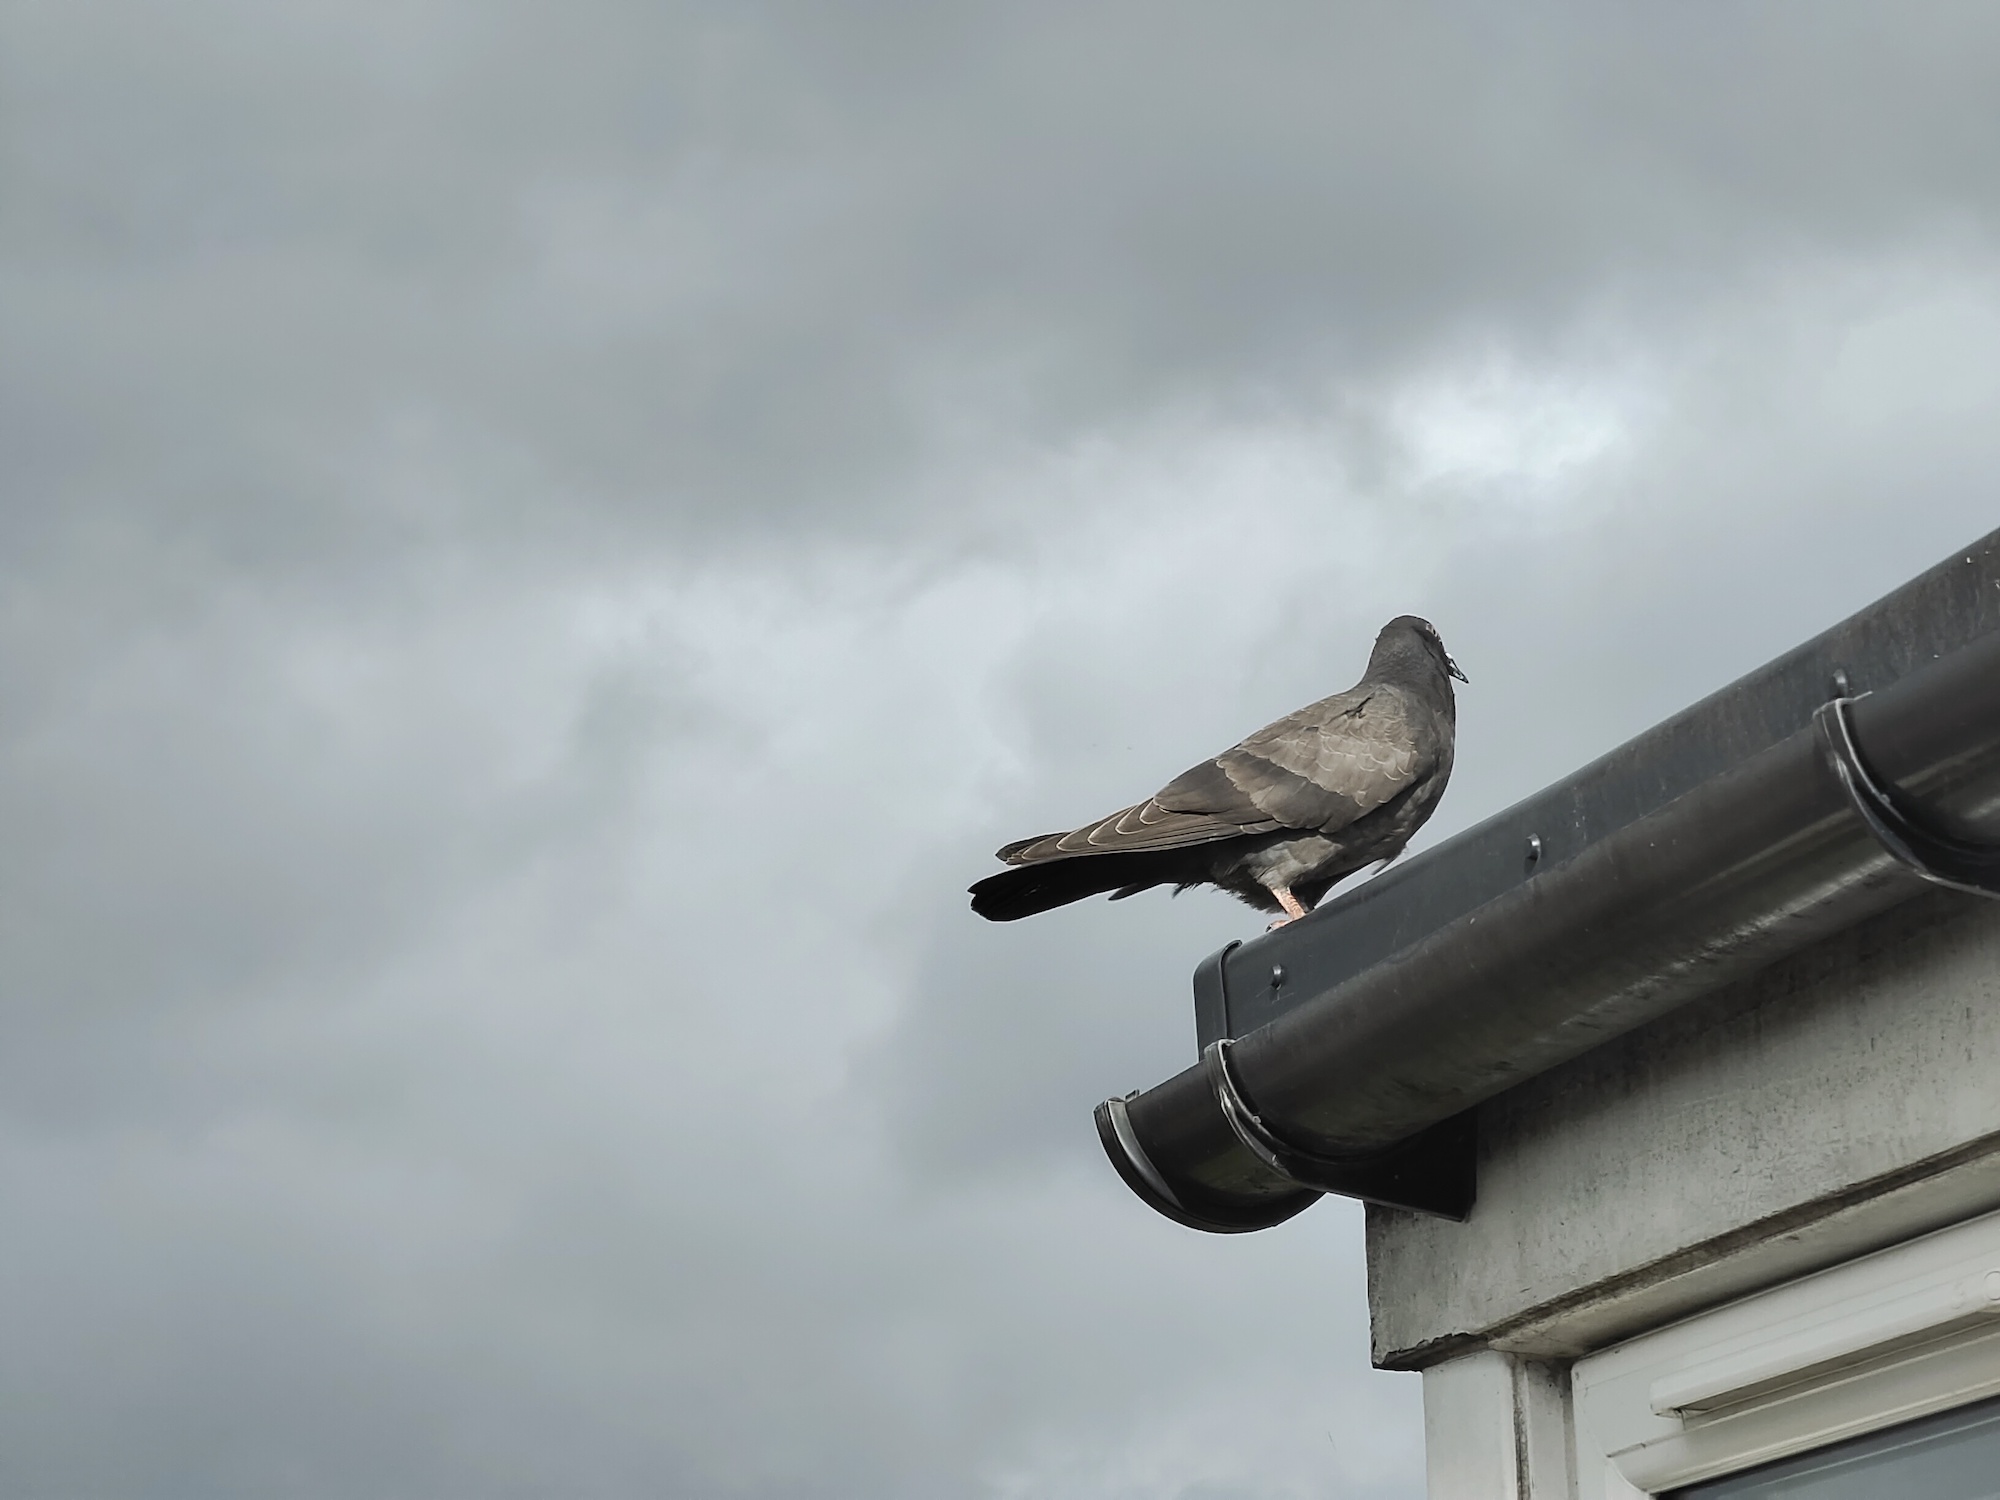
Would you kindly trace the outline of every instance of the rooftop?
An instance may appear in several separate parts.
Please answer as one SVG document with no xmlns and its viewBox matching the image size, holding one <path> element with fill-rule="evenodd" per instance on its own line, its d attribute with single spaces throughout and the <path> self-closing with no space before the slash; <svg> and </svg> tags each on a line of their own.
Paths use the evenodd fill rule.
<svg viewBox="0 0 2000 1500">
<path fill-rule="evenodd" d="M 1820 635 L 1527 799 L 1279 930 L 1205 959 L 1194 979 L 1199 1065 L 1151 1089 L 1099 1106 L 1098 1127 L 1114 1163 L 1139 1195 L 1168 1216 L 1204 1229 L 1239 1232 L 1282 1221 L 1328 1190 L 1460 1218 L 1472 1205 L 1474 1106 L 1565 1060 L 1929 888 L 1924 877 L 1988 884 L 1982 818 L 2000 806 L 2000 532 L 1994 533 Z"/>
</svg>

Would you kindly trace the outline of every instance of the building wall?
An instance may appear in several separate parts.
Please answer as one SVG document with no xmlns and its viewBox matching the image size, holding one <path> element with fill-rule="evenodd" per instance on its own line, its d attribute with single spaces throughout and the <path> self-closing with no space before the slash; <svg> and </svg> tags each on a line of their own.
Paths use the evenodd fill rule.
<svg viewBox="0 0 2000 1500">
<path fill-rule="evenodd" d="M 1716 1303 L 2000 1206 L 2000 903 L 1939 891 L 1521 1086 L 1483 1108 L 1478 1207 L 1465 1225 L 1370 1208 L 1367 1238 L 1376 1363 L 1418 1369 L 1492 1349 L 1516 1357 L 1510 1367 L 1560 1369 L 1560 1361 Z M 1500 1366 L 1474 1362 L 1489 1381 Z"/>
</svg>

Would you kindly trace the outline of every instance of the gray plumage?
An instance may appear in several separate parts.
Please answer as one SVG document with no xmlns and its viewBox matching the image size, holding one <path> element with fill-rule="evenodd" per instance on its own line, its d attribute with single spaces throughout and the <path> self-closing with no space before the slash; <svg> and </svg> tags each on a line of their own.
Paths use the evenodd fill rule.
<svg viewBox="0 0 2000 1500">
<path fill-rule="evenodd" d="M 973 911 L 995 921 L 1010 921 L 1109 890 L 1115 900 L 1158 885 L 1213 884 L 1260 908 L 1300 916 L 1346 875 L 1397 855 L 1438 805 L 1452 769 L 1455 733 L 1454 677 L 1465 680 L 1428 621 L 1405 615 L 1383 627 L 1361 680 L 1352 688 L 1300 709 L 1177 777 L 1149 799 L 1078 829 L 1010 843 L 997 852 L 1010 867 L 971 886 Z"/>
</svg>

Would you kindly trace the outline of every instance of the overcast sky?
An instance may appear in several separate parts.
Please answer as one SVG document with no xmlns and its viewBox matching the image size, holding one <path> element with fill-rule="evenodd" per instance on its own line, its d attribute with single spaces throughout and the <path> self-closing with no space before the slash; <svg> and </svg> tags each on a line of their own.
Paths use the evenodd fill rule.
<svg viewBox="0 0 2000 1500">
<path fill-rule="evenodd" d="M 1427 614 L 1466 669 L 1457 778 L 1423 843 L 1450 836 L 1843 616 L 2000 522 L 2000 22 L 1991 5 L 644 3 L 640 0 L 0 0 L 0 1494 L 27 1499 L 1411 1500 L 1422 1492 L 1418 1378 L 1369 1370 L 1358 1210 L 1336 1201 L 1256 1237 L 1197 1236 L 1144 1210 L 1102 1160 L 1090 1107 L 1193 1061 L 1189 971 L 1261 917 L 1213 893 L 1086 905 L 995 928 L 964 908 L 999 842 L 1102 815 L 1282 712 L 1351 683 L 1387 616 Z"/>
</svg>

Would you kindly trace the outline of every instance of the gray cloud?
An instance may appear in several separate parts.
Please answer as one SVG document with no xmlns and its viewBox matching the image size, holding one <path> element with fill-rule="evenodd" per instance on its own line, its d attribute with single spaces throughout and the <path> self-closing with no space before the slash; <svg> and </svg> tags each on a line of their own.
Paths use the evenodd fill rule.
<svg viewBox="0 0 2000 1500">
<path fill-rule="evenodd" d="M 1098 1160 L 1088 1108 L 1188 1059 L 1187 970 L 1255 917 L 1202 893 L 981 927 L 959 894 L 1000 840 L 1103 812 L 1353 673 L 1383 617 L 1427 612 L 1471 672 L 1457 781 L 1429 838 L 1466 826 L 1852 609 L 1990 526 L 2000 354 L 1988 10 L 1746 7 L 1158 7 L 210 4 L 13 5 L 0 14 L 0 433 L 0 1177 L 7 1190 L 0 1484 L 9 1494 L 1180 1497 L 1419 1493 L 1415 1381 L 1367 1371 L 1358 1216 L 1331 1204 L 1266 1237 L 1209 1241 L 1148 1217 Z"/>
</svg>

